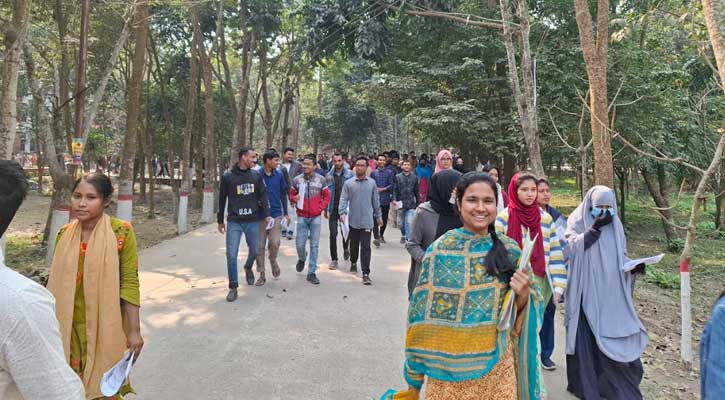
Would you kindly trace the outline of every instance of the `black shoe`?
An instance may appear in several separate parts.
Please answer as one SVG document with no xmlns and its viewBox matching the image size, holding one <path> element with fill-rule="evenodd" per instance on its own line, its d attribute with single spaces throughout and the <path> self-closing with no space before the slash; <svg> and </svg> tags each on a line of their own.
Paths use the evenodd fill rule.
<svg viewBox="0 0 725 400">
<path fill-rule="evenodd" d="M 401 237 L 400 242 L 400 244 L 405 244 L 406 242 L 406 241 L 405 237 Z"/>
<path fill-rule="evenodd" d="M 230 289 L 226 299 L 228 302 L 232 302 L 236 300 L 238 295 L 237 293 L 237 289 L 236 288 L 234 289 Z"/>
<path fill-rule="evenodd" d="M 307 275 L 307 281 L 311 283 L 316 285 L 320 284 L 320 282 L 315 273 L 312 273 Z"/>
<path fill-rule="evenodd" d="M 357 273 L 357 267 L 356 263 L 351 263 L 350 272 L 353 273 Z"/>
<path fill-rule="evenodd" d="M 371 279 L 370 279 L 368 274 L 364 274 L 362 278 L 363 285 L 371 285 Z"/>
<path fill-rule="evenodd" d="M 299 259 L 296 265 L 296 271 L 298 272 L 302 272 L 304 269 L 304 261 L 300 260 Z"/>
<path fill-rule="evenodd" d="M 380 241 L 379 239 L 375 239 L 374 238 L 373 243 L 375 246 L 376 247 L 380 247 Z"/>
<path fill-rule="evenodd" d="M 349 260 L 350 254 L 350 253 L 348 249 L 344 249 L 344 259 L 345 261 Z"/>
<path fill-rule="evenodd" d="M 384 244 L 385 244 L 387 243 L 384 238 L 384 237 L 381 236 L 380 238 L 380 242 Z"/>
<path fill-rule="evenodd" d="M 545 358 L 547 359 L 542 359 L 541 364 L 542 362 L 542 368 L 548 371 L 554 371 L 556 368 L 556 364 L 549 358 Z"/>
<path fill-rule="evenodd" d="M 247 269 L 245 267 L 245 273 L 246 281 L 248 285 L 254 285 L 255 281 L 255 278 L 253 270 L 251 268 Z"/>
</svg>

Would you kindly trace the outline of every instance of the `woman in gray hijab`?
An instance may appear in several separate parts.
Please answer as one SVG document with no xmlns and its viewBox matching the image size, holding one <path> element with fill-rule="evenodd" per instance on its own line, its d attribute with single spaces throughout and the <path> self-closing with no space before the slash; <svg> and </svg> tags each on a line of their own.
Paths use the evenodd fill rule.
<svg viewBox="0 0 725 400">
<path fill-rule="evenodd" d="M 647 331 L 636 314 L 632 295 L 634 279 L 633 273 L 643 271 L 645 265 L 638 265 L 634 270 L 626 272 L 622 268 L 628 261 L 626 239 L 621 221 L 617 217 L 616 197 L 612 189 L 604 186 L 595 186 L 588 191 L 583 201 L 570 215 L 566 232 L 567 252 L 570 261 L 565 323 L 567 330 L 566 342 L 568 390 L 580 398 L 588 400 L 625 400 L 642 399 L 639 385 L 643 376 L 643 370 L 640 357 L 648 341 Z"/>
</svg>

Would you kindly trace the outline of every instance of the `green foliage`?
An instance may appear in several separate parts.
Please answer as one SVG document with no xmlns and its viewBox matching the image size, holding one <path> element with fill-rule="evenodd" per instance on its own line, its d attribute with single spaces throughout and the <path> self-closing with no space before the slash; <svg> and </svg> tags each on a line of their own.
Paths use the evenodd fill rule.
<svg viewBox="0 0 725 400">
<path fill-rule="evenodd" d="M 667 289 L 679 289 L 680 285 L 680 278 L 678 274 L 671 273 L 661 270 L 654 266 L 650 265 L 651 266 L 647 266 L 646 273 L 646 277 L 648 281 L 657 285 L 662 288 Z"/>
</svg>

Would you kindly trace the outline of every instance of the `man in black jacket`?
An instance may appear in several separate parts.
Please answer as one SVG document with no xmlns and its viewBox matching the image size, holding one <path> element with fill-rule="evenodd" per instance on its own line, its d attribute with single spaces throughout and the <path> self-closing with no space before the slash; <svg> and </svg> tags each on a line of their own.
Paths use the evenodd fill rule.
<svg viewBox="0 0 725 400">
<path fill-rule="evenodd" d="M 239 162 L 223 175 L 220 181 L 218 221 L 218 231 L 222 234 L 226 233 L 226 252 L 229 283 L 229 292 L 226 300 L 231 302 L 237 299 L 238 278 L 237 261 L 239 247 L 242 235 L 245 236 L 248 248 L 248 255 L 244 266 L 247 284 L 252 286 L 255 282 L 252 267 L 257 255 L 259 243 L 259 224 L 260 216 L 266 219 L 267 223 L 271 220 L 271 215 L 264 182 L 260 173 L 251 168 L 257 163 L 257 155 L 253 148 L 247 147 L 242 147 L 239 152 Z M 224 224 L 224 218 L 225 202 L 227 206 L 227 225 Z"/>
</svg>

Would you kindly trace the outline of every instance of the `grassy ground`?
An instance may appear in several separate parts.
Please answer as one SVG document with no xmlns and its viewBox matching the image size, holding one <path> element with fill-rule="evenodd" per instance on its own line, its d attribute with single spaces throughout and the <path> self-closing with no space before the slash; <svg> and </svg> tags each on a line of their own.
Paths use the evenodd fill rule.
<svg viewBox="0 0 725 400">
<path fill-rule="evenodd" d="M 642 386 L 646 399 L 699 399 L 699 337 L 709 315 L 713 302 L 725 286 L 725 238 L 722 232 L 715 230 L 713 206 L 704 213 L 698 227 L 698 233 L 691 265 L 692 309 L 695 342 L 692 349 L 697 358 L 692 373 L 684 371 L 680 364 L 680 295 L 679 257 L 684 241 L 683 232 L 677 232 L 681 237 L 668 246 L 660 220 L 652 208 L 654 204 L 648 194 L 632 192 L 626 201 L 625 228 L 628 239 L 628 253 L 633 258 L 665 253 L 664 259 L 658 265 L 648 266 L 647 276 L 637 282 L 635 297 L 639 314 L 649 332 L 650 342 L 642 358 L 645 368 L 645 378 Z M 573 179 L 561 179 L 552 181 L 553 204 L 567 215 L 579 204 L 580 196 Z M 687 224 L 693 199 L 691 194 L 683 193 L 673 210 L 674 222 L 682 227 Z M 674 204 L 676 199 L 674 195 L 670 200 Z"/>
</svg>

